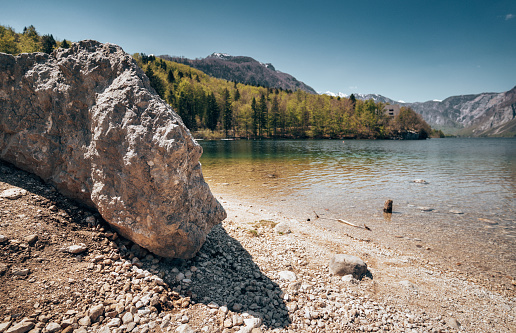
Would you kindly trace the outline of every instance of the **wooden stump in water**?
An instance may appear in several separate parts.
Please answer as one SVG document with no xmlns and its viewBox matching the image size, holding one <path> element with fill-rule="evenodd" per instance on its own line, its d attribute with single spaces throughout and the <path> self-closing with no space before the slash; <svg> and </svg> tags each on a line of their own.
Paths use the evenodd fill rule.
<svg viewBox="0 0 516 333">
<path fill-rule="evenodd" d="M 386 199 L 383 210 L 385 213 L 392 213 L 393 200 L 388 199 L 387 201 Z"/>
</svg>

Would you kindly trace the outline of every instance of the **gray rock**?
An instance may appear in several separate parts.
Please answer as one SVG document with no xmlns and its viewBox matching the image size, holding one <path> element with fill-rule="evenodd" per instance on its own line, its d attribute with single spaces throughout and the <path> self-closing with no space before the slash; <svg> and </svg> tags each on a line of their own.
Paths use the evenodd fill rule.
<svg viewBox="0 0 516 333">
<path fill-rule="evenodd" d="M 49 322 L 45 328 L 45 330 L 49 333 L 54 333 L 60 331 L 62 328 L 60 324 L 53 322 Z"/>
<path fill-rule="evenodd" d="M 65 195 L 99 211 L 102 216 L 118 233 L 160 256 L 189 259 L 193 257 L 203 244 L 210 229 L 226 217 L 224 209 L 214 197 L 203 178 L 199 161 L 202 150 L 180 118 L 153 90 L 148 79 L 133 59 L 118 46 L 91 41 L 81 41 L 72 45 L 69 49 L 57 49 L 51 54 L 38 53 L 13 55 L 0 53 L 0 158 L 37 175 L 54 186 Z"/>
<path fill-rule="evenodd" d="M 79 328 L 73 331 L 73 333 L 88 333 L 87 329 L 84 327 L 79 327 Z"/>
<path fill-rule="evenodd" d="M 12 323 L 11 321 L 7 321 L 7 322 L 0 323 L 0 333 L 2 333 L 8 329 Z"/>
<path fill-rule="evenodd" d="M 196 332 L 192 327 L 187 324 L 182 324 L 176 328 L 176 333 L 194 333 Z"/>
<path fill-rule="evenodd" d="M 30 245 L 32 245 L 37 242 L 38 238 L 38 235 L 37 234 L 33 234 L 28 236 L 27 236 L 23 239 Z"/>
<path fill-rule="evenodd" d="M 291 230 L 289 224 L 285 222 L 281 222 L 275 226 L 275 231 L 279 234 L 287 234 L 291 233 Z"/>
<path fill-rule="evenodd" d="M 457 330 L 460 328 L 461 324 L 454 318 L 450 318 L 446 319 L 446 324 L 450 327 Z"/>
<path fill-rule="evenodd" d="M 331 258 L 329 265 L 329 269 L 331 273 L 335 275 L 342 276 L 350 274 L 355 278 L 359 279 L 367 273 L 367 265 L 359 258 L 355 256 L 344 254 L 337 254 Z"/>
<path fill-rule="evenodd" d="M 278 273 L 280 280 L 295 281 L 297 280 L 297 277 L 295 273 L 291 271 L 281 271 Z"/>
<path fill-rule="evenodd" d="M 119 327 L 122 323 L 122 322 L 120 318 L 114 318 L 110 320 L 107 324 L 108 327 Z"/>
<path fill-rule="evenodd" d="M 89 317 L 91 316 L 86 316 L 84 317 L 80 319 L 79 318 L 78 324 L 81 326 L 90 326 L 92 322 L 91 318 Z"/>
<path fill-rule="evenodd" d="M 33 321 L 24 319 L 20 322 L 12 326 L 5 331 L 5 333 L 24 333 L 30 331 L 35 325 Z"/>
<path fill-rule="evenodd" d="M 93 307 L 89 309 L 89 316 L 91 319 L 91 321 L 95 322 L 104 312 L 104 306 L 101 304 L 94 306 Z"/>
<path fill-rule="evenodd" d="M 84 244 L 73 244 L 75 245 L 71 245 L 63 249 L 66 252 L 73 254 L 80 254 L 88 250 L 88 247 Z"/>
<path fill-rule="evenodd" d="M 122 322 L 125 324 L 127 324 L 131 322 L 133 322 L 134 318 L 132 313 L 131 312 L 127 312 L 123 315 L 122 320 Z"/>
<path fill-rule="evenodd" d="M 243 320 L 245 321 L 244 322 L 245 326 L 252 328 L 256 328 L 262 325 L 262 319 L 260 318 L 247 318 Z"/>
<path fill-rule="evenodd" d="M 30 270 L 26 268 L 24 269 L 19 269 L 17 268 L 12 270 L 12 274 L 18 276 L 26 276 L 30 274 Z"/>
<path fill-rule="evenodd" d="M 23 189 L 19 188 L 12 188 L 5 190 L 0 193 L 0 198 L 4 198 L 12 200 L 14 200 L 18 199 L 27 194 L 27 191 Z"/>
<path fill-rule="evenodd" d="M 8 271 L 9 267 L 8 265 L 4 263 L 0 263 L 0 276 L 4 275 L 7 271 Z"/>
</svg>

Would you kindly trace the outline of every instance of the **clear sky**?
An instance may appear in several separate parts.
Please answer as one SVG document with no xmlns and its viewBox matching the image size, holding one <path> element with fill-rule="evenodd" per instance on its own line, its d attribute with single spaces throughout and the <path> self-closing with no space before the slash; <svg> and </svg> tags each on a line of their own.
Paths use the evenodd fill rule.
<svg viewBox="0 0 516 333">
<path fill-rule="evenodd" d="M 321 92 L 329 91 L 348 93 L 377 93 L 393 99 L 409 102 L 443 99 L 454 95 L 506 91 L 516 86 L 516 0 L 489 1 L 463 0 L 432 1 L 428 0 L 376 0 L 330 1 L 325 0 L 227 1 L 170 0 L 166 1 L 112 1 L 0 0 L 0 24 L 13 27 L 19 33 L 25 26 L 34 25 L 40 34 L 52 34 L 58 40 L 66 39 L 73 41 L 89 39 L 118 44 L 128 53 L 166 54 L 199 59 L 215 52 L 250 56 L 261 62 L 273 64 L 276 69 L 290 74 Z"/>
</svg>

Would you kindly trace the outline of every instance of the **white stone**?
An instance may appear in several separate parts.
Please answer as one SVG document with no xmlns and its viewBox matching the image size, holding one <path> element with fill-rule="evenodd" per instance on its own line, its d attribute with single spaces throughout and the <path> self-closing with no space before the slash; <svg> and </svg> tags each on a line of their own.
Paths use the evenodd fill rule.
<svg viewBox="0 0 516 333">
<path fill-rule="evenodd" d="M 280 280 L 285 280 L 290 281 L 292 282 L 297 280 L 297 277 L 295 273 L 291 271 L 281 271 L 278 273 Z"/>
<path fill-rule="evenodd" d="M 14 200 L 18 199 L 27 194 L 27 191 L 23 189 L 19 188 L 12 188 L 5 190 L 0 193 L 0 198 L 5 198 L 7 199 Z"/>
<path fill-rule="evenodd" d="M 176 328 L 176 333 L 195 333 L 195 331 L 192 327 L 187 324 L 183 324 Z"/>
</svg>

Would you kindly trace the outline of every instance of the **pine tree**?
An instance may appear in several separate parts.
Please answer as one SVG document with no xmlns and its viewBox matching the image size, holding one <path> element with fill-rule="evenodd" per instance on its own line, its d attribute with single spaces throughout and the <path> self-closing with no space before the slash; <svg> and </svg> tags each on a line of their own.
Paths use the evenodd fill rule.
<svg viewBox="0 0 516 333">
<path fill-rule="evenodd" d="M 45 35 L 41 37 L 42 52 L 49 54 L 50 54 L 56 46 L 57 44 L 52 35 Z"/>
<path fill-rule="evenodd" d="M 267 129 L 268 108 L 266 103 L 266 99 L 264 95 L 262 94 L 260 98 L 259 105 L 258 104 L 259 116 L 259 135 L 263 137 L 264 133 Z"/>
<path fill-rule="evenodd" d="M 254 137 L 256 138 L 258 133 L 259 123 L 259 116 L 258 109 L 255 97 L 254 96 L 251 103 L 252 117 L 252 128 Z"/>
<path fill-rule="evenodd" d="M 145 73 L 149 79 L 150 81 L 151 86 L 155 89 L 156 93 L 162 98 L 164 98 L 165 90 L 163 83 L 159 77 L 155 75 L 150 65 L 146 69 Z"/>
<path fill-rule="evenodd" d="M 207 128 L 213 131 L 214 130 L 216 129 L 218 123 L 218 119 L 220 114 L 220 109 L 217 103 L 214 93 L 212 91 L 212 93 L 208 95 L 207 102 L 207 108 L 206 113 L 207 111 L 206 124 Z"/>
<path fill-rule="evenodd" d="M 61 46 L 59 47 L 67 49 L 70 48 L 71 45 L 65 40 L 67 39 L 65 39 L 61 42 Z"/>
<path fill-rule="evenodd" d="M 234 100 L 235 102 L 239 100 L 241 96 L 239 91 L 237 87 L 234 94 Z"/>
<path fill-rule="evenodd" d="M 273 136 L 276 136 L 279 116 L 279 104 L 278 97 L 275 95 L 272 101 L 270 117 L 269 121 L 269 125 L 270 129 L 272 129 Z"/>
<path fill-rule="evenodd" d="M 226 137 L 228 136 L 228 133 L 231 128 L 233 124 L 232 123 L 233 118 L 231 102 L 230 98 L 230 94 L 227 88 L 224 90 L 223 97 L 223 124 Z"/>
<path fill-rule="evenodd" d="M 169 69 L 167 75 L 167 81 L 170 83 L 174 83 L 175 79 L 173 72 L 171 69 Z"/>
</svg>

